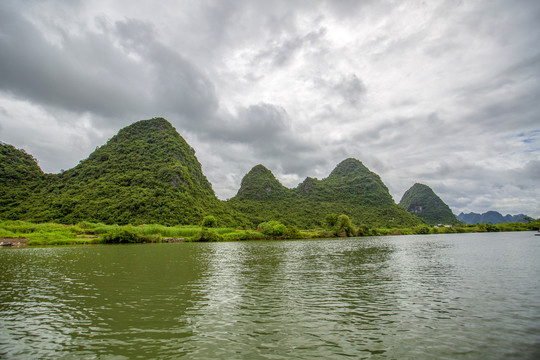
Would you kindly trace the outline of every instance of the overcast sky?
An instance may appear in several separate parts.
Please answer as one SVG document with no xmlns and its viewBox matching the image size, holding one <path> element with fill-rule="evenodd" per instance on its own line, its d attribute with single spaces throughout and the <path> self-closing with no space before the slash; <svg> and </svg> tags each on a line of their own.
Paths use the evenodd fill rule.
<svg viewBox="0 0 540 360">
<path fill-rule="evenodd" d="M 185 1 L 17 1 L 0 1 L 0 140 L 32 153 L 44 171 L 55 173 L 74 166 L 123 127 L 138 120 L 164 116 L 194 148 L 205 173 L 219 198 L 226 199 L 236 194 L 243 176 L 256 164 L 266 165 L 286 187 L 296 187 L 306 177 L 325 178 L 344 158 L 355 157 L 383 178 L 396 202 L 416 181 L 430 186 L 456 213 L 495 211 L 540 217 L 540 0 L 417 1 L 351 0 L 307 1 L 249 1 L 245 0 Z"/>
</svg>

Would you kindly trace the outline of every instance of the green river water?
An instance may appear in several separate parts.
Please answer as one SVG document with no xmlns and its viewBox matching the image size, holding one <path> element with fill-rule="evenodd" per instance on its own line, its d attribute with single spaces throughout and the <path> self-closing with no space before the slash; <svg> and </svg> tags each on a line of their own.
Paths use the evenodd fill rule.
<svg viewBox="0 0 540 360">
<path fill-rule="evenodd" d="M 540 359 L 540 238 L 529 232 L 512 233 L 459 234 L 315 240 L 91 246 L 0 249 L 0 358 L 13 359 L 376 359 Z"/>
</svg>

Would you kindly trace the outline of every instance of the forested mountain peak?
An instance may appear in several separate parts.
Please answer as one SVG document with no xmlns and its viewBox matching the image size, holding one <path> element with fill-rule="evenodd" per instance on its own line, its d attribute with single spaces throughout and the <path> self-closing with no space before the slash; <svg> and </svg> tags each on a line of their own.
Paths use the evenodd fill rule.
<svg viewBox="0 0 540 360">
<path fill-rule="evenodd" d="M 145 183 L 145 178 L 167 183 L 174 187 L 193 193 L 215 196 L 210 184 L 202 172 L 201 166 L 196 157 L 195 152 L 170 123 L 161 117 L 136 122 L 122 129 L 104 145 L 92 153 L 89 157 L 73 169 L 68 171 L 66 175 L 82 172 L 88 177 L 102 176 L 114 172 L 116 177 L 124 178 L 126 183 L 138 182 Z M 150 182 L 145 185 L 151 187 Z"/>
<path fill-rule="evenodd" d="M 352 158 L 348 158 L 339 163 L 336 167 L 330 174 L 328 178 L 336 178 L 340 177 L 345 178 L 350 178 L 358 176 L 362 176 L 370 173 L 370 170 L 365 166 L 364 166 L 362 162 L 356 159 Z"/>
<path fill-rule="evenodd" d="M 27 199 L 44 178 L 44 174 L 34 158 L 23 150 L 18 149 L 11 145 L 0 142 L 0 216 L 5 214 L 13 218 L 19 217 L 20 213 L 18 206 L 26 201 Z"/>
<path fill-rule="evenodd" d="M 118 141 L 129 138 L 143 138 L 154 132 L 159 132 L 174 136 L 180 136 L 172 125 L 166 119 L 162 118 L 153 118 L 146 120 L 141 120 L 133 123 L 119 130 L 112 140 Z"/>
<path fill-rule="evenodd" d="M 17 218 L 36 221 L 57 221 L 65 223 L 72 223 L 84 220 L 111 223 L 133 223 L 191 224 L 198 223 L 206 214 L 220 215 L 222 223 L 228 223 L 233 216 L 217 198 L 202 170 L 193 150 L 171 124 L 163 118 L 156 118 L 136 122 L 122 129 L 105 144 L 97 149 L 86 159 L 81 161 L 77 166 L 58 175 L 51 177 L 16 210 L 24 215 Z"/>
<path fill-rule="evenodd" d="M 448 224 L 452 225 L 460 223 L 452 212 L 448 205 L 443 202 L 429 186 L 419 183 L 415 183 L 410 189 L 406 191 L 401 200 L 399 205 L 406 209 L 407 211 L 420 217 L 427 223 L 431 225 L 442 224 Z"/>
<path fill-rule="evenodd" d="M 0 142 L 0 183 L 4 183 L 6 184 L 13 183 L 15 184 L 21 181 L 33 180 L 43 175 L 43 173 L 36 160 L 30 155 L 23 150 L 15 148 L 14 146 Z"/>
<path fill-rule="evenodd" d="M 348 214 L 356 224 L 364 224 L 384 226 L 409 225 L 415 225 L 420 223 L 420 219 L 408 213 L 394 202 L 386 187 L 378 175 L 372 172 L 358 160 L 350 158 L 340 163 L 328 177 L 322 180 L 308 177 L 294 189 L 289 189 L 280 184 L 271 172 L 262 165 L 255 166 L 242 180 L 242 185 L 237 195 L 228 201 L 234 208 L 246 214 L 254 223 L 276 219 L 284 223 L 303 227 L 308 226 L 323 226 L 326 214 Z"/>
<path fill-rule="evenodd" d="M 260 164 L 253 167 L 242 179 L 241 186 L 235 198 L 239 200 L 244 200 L 248 199 L 253 200 L 263 200 L 276 197 L 284 193 L 287 189 L 275 177 L 272 172 L 263 165 Z"/>
</svg>

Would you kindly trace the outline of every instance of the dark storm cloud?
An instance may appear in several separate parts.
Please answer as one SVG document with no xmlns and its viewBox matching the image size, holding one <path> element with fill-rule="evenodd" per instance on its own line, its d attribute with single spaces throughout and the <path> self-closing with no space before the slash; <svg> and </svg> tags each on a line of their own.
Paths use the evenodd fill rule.
<svg viewBox="0 0 540 360">
<path fill-rule="evenodd" d="M 262 103 L 238 109 L 235 115 L 229 114 L 215 119 L 210 127 L 200 130 L 199 136 L 214 141 L 219 141 L 226 144 L 236 143 L 250 148 L 250 153 L 257 156 L 261 159 L 281 159 L 285 161 L 294 154 L 309 153 L 316 149 L 317 145 L 305 141 L 293 131 L 291 120 L 284 108 L 271 104 Z"/>
<path fill-rule="evenodd" d="M 334 116 L 340 111 L 339 109 L 343 106 L 349 106 L 354 108 L 358 108 L 362 102 L 367 92 L 366 84 L 358 77 L 356 73 L 352 73 L 344 74 L 330 71 L 325 75 L 329 77 L 317 77 L 312 80 L 314 89 L 318 91 L 323 92 L 330 98 L 331 97 L 334 99 L 332 108 L 328 108 L 328 113 Z"/>
<path fill-rule="evenodd" d="M 137 105 L 137 96 L 134 88 L 122 86 L 129 78 L 127 69 L 131 67 L 129 63 L 121 62 L 113 55 L 97 60 L 100 53 L 109 54 L 118 52 L 105 39 L 89 34 L 81 39 L 70 39 L 65 33 L 63 48 L 46 41 L 42 34 L 27 20 L 18 13 L 5 8 L 0 7 L 0 82 L 0 89 L 26 99 L 79 112 L 90 111 L 101 114 L 114 115 L 126 108 L 131 108 Z"/>
<path fill-rule="evenodd" d="M 149 97 L 153 107 L 158 111 L 183 115 L 187 119 L 183 123 L 189 128 L 200 128 L 194 123 L 207 120 L 219 106 L 213 83 L 192 63 L 180 54 L 165 46 L 158 41 L 151 25 L 138 20 L 129 19 L 115 24 L 116 31 L 119 35 L 120 42 L 126 51 L 133 51 L 144 59 L 149 64 L 150 82 L 147 86 L 152 86 Z"/>
<path fill-rule="evenodd" d="M 208 118 L 217 108 L 217 100 L 212 82 L 191 62 L 182 55 L 163 45 L 157 40 L 151 26 L 141 21 L 129 20 L 116 22 L 114 28 L 101 27 L 104 33 L 88 31 L 79 35 L 63 34 L 60 44 L 53 44 L 47 41 L 34 25 L 15 12 L 0 8 L 0 81 L 0 89 L 23 99 L 42 104 L 81 113 L 87 112 L 111 118 L 131 114 L 152 116 L 158 114 L 179 114 L 184 120 L 186 127 L 198 127 L 192 123 Z M 114 45 L 116 40 L 122 45 L 121 49 Z M 128 55 L 140 56 L 138 61 Z"/>
<path fill-rule="evenodd" d="M 285 110 L 281 107 L 264 103 L 263 103 L 239 109 L 237 115 L 224 120 L 216 130 L 212 131 L 211 136 L 229 142 L 255 143 L 260 144 L 275 142 L 280 137 L 285 135 L 290 129 L 290 120 Z"/>
</svg>

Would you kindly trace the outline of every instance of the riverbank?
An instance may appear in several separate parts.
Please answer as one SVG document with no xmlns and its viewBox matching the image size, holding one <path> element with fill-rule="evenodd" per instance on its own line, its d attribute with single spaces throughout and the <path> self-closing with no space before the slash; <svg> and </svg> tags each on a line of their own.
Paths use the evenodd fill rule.
<svg viewBox="0 0 540 360">
<path fill-rule="evenodd" d="M 137 225 L 110 225 L 99 223 L 82 222 L 74 225 L 47 223 L 40 224 L 23 221 L 0 221 L 0 242 L 5 247 L 15 247 L 53 245 L 75 245 L 98 244 L 127 243 L 161 243 L 184 242 L 225 241 L 239 241 L 250 240 L 336 238 L 351 236 L 363 237 L 368 236 L 379 236 L 428 234 L 465 233 L 514 231 L 533 231 L 539 228 L 539 219 L 528 224 L 518 223 L 511 223 L 494 225 L 486 224 L 455 226 L 443 226 L 433 227 L 425 225 L 408 228 L 372 228 L 365 226 L 352 226 L 347 233 L 337 228 L 298 229 L 292 226 L 286 226 L 278 222 L 263 223 L 258 229 L 242 229 L 211 227 L 207 228 L 196 225 L 165 226 L 157 224 Z"/>
<path fill-rule="evenodd" d="M 0 238 L 0 247 L 22 247 L 27 246 L 29 241 L 31 241 L 27 238 Z"/>
</svg>

